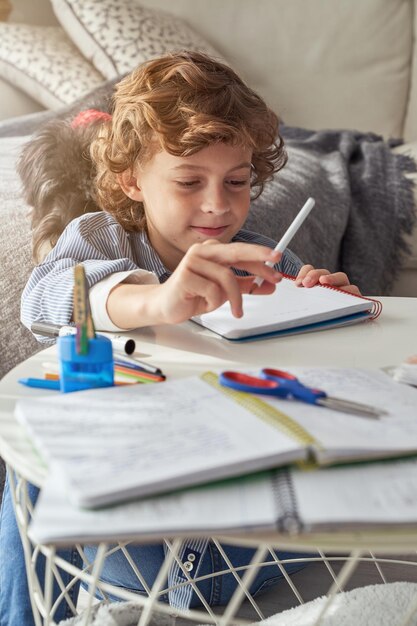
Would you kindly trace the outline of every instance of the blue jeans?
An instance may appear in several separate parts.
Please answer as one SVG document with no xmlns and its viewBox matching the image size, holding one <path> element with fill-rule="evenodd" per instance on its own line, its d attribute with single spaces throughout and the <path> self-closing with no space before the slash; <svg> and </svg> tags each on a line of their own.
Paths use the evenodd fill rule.
<svg viewBox="0 0 417 626">
<path fill-rule="evenodd" d="M 1 510 L 0 529 L 0 626 L 35 626 L 30 603 L 22 544 L 15 518 L 10 490 L 9 479 L 5 485 Z M 100 579 L 140 594 L 146 593 L 121 551 L 118 551 L 106 558 Z M 127 549 L 148 585 L 152 586 L 164 558 L 164 551 L 161 544 L 155 545 L 129 545 Z M 198 587 L 209 605 L 222 605 L 227 603 L 236 587 L 236 581 L 231 573 L 199 582 Z M 257 574 L 251 587 L 251 594 L 261 593 L 282 579 L 282 575 L 275 563 L 262 568 Z M 210 543 L 202 561 L 198 576 L 222 570 L 227 568 L 225 561 L 215 545 Z M 255 549 L 236 546 L 222 545 L 223 549 L 234 566 L 242 566 L 250 562 Z M 56 551 L 62 558 L 80 567 L 82 563 L 76 549 L 69 548 Z M 56 622 L 70 617 L 72 613 L 67 603 L 62 601 L 54 616 Z M 45 572 L 45 559 L 41 554 L 37 561 L 37 574 L 42 585 Z M 38 488 L 32 485 L 27 485 L 31 501 L 35 503 L 39 492 Z M 70 592 L 72 600 L 76 605 L 79 589 L 79 583 L 73 585 Z M 90 561 L 95 558 L 96 547 L 85 547 L 86 556 Z M 292 573 L 304 566 L 299 563 L 285 565 L 287 573 Z M 280 553 L 276 554 L 280 559 L 293 558 L 301 558 L 302 554 Z M 71 575 L 60 571 L 64 584 L 70 583 Z M 190 606 L 195 607 L 200 605 L 200 601 L 194 593 Z M 58 586 L 54 590 L 54 598 L 58 596 Z"/>
</svg>

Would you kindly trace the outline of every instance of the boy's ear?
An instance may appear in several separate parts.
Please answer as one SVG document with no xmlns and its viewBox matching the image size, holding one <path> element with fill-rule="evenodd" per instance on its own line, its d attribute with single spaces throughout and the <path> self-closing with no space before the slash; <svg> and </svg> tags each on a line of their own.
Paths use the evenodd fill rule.
<svg viewBox="0 0 417 626">
<path fill-rule="evenodd" d="M 141 190 L 138 185 L 138 181 L 136 177 L 131 170 L 127 170 L 117 175 L 117 179 L 120 186 L 124 193 L 130 198 L 136 201 L 143 201 L 143 195 Z"/>
</svg>

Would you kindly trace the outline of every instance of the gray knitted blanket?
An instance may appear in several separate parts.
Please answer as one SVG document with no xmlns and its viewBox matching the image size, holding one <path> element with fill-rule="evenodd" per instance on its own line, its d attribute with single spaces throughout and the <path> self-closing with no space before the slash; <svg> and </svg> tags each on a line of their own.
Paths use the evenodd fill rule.
<svg viewBox="0 0 417 626">
<path fill-rule="evenodd" d="M 308 196 L 315 197 L 316 205 L 305 223 L 291 242 L 290 247 L 306 263 L 347 273 L 352 282 L 358 285 L 365 295 L 387 295 L 409 251 L 405 236 L 411 233 L 416 219 L 416 211 L 412 180 L 405 175 L 416 170 L 416 164 L 411 158 L 392 152 L 393 143 L 384 142 L 379 136 L 351 131 L 310 131 L 283 126 L 282 131 L 289 158 L 287 164 L 267 186 L 261 197 L 254 202 L 246 227 L 276 239 L 280 237 Z"/>
</svg>

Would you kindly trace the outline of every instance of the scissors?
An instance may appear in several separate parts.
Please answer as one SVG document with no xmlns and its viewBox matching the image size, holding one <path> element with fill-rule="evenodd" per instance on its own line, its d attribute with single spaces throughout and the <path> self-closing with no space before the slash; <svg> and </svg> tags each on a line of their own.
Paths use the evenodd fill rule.
<svg viewBox="0 0 417 626">
<path fill-rule="evenodd" d="M 286 371 L 268 368 L 263 368 L 260 373 L 260 378 L 235 371 L 224 371 L 219 376 L 220 384 L 235 390 L 251 393 L 269 395 L 287 399 L 293 399 L 307 403 L 314 404 L 340 411 L 374 419 L 378 419 L 380 415 L 387 414 L 386 411 L 368 405 L 347 400 L 328 396 L 324 391 L 312 388 L 303 384 L 293 375 Z"/>
</svg>

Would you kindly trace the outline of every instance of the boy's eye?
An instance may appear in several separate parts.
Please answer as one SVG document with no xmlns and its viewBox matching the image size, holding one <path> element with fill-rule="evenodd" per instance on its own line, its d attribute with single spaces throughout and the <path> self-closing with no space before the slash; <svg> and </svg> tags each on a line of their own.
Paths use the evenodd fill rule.
<svg viewBox="0 0 417 626">
<path fill-rule="evenodd" d="M 242 187 L 248 184 L 249 183 L 249 179 L 241 179 L 239 180 L 231 179 L 226 182 L 232 186 L 238 187 Z"/>
<path fill-rule="evenodd" d="M 187 181 L 176 181 L 176 184 L 182 187 L 189 188 L 198 185 L 200 181 L 198 180 L 191 180 Z"/>
</svg>

